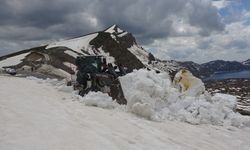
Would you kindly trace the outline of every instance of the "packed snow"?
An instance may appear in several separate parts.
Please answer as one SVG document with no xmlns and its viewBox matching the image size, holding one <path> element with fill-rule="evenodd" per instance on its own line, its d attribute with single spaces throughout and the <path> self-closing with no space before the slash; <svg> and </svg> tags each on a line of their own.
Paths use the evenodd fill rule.
<svg viewBox="0 0 250 150">
<path fill-rule="evenodd" d="M 23 150 L 46 149 L 60 150 L 101 149 L 115 150 L 118 149 L 183 149 L 202 149 L 206 150 L 215 149 L 235 149 L 248 150 L 249 146 L 250 131 L 249 128 L 238 129 L 234 128 L 227 129 L 223 127 L 207 125 L 192 125 L 185 123 L 165 120 L 164 122 L 158 122 L 150 121 L 131 115 L 115 104 L 111 102 L 111 98 L 102 93 L 91 93 L 84 98 L 78 97 L 72 89 L 60 91 L 65 88 L 64 82 L 53 79 L 42 80 L 34 77 L 20 78 L 0 76 L 0 93 L 1 97 L 0 102 L 0 148 L 6 150 L 16 149 Z M 89 107 L 84 105 L 98 106 L 109 109 L 102 109 L 95 107 Z M 108 102 L 105 104 L 100 104 L 101 99 Z M 90 102 L 92 98 L 95 102 Z"/>
<path fill-rule="evenodd" d="M 24 53 L 16 56 L 10 57 L 1 61 L 0 62 L 0 68 L 4 67 L 8 66 L 6 67 L 10 66 L 14 66 L 22 62 L 22 59 L 26 58 L 24 57 L 26 56 L 30 53 L 28 52 L 29 53 Z"/>
<path fill-rule="evenodd" d="M 66 40 L 53 43 L 49 44 L 46 48 L 47 49 L 55 47 L 67 47 L 77 52 L 82 54 L 83 52 L 82 50 L 88 51 L 89 49 L 92 50 L 91 45 L 89 45 L 89 42 L 92 40 L 96 37 L 97 37 L 98 33 L 94 33 L 94 34 L 87 35 L 82 37 Z"/>
</svg>

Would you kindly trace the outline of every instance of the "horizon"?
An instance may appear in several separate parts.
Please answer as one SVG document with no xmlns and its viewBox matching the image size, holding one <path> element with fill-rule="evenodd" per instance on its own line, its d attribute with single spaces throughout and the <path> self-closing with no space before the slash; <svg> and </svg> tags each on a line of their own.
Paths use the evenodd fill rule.
<svg viewBox="0 0 250 150">
<path fill-rule="evenodd" d="M 62 0 L 46 1 L 41 2 L 37 1 L 24 0 L 20 1 L 10 0 L 4 0 L 0 2 L 1 21 L 0 28 L 0 56 L 30 48 L 40 46 L 55 40 L 64 39 L 90 33 L 104 30 L 111 25 L 116 24 L 122 29 L 132 33 L 135 37 L 139 45 L 149 52 L 150 52 L 158 58 L 163 60 L 192 61 L 199 64 L 216 60 L 235 61 L 242 62 L 250 59 L 250 39 L 250 2 L 246 0 L 192 0 L 188 1 L 180 0 L 175 1 L 167 0 L 160 0 L 153 3 L 149 0 L 143 1 L 135 1 L 129 0 L 125 3 L 120 1 L 109 0 L 105 2 L 98 0 L 91 1 L 87 0 L 82 1 L 78 0 L 67 2 Z M 115 7 L 108 7 L 111 3 Z"/>
</svg>

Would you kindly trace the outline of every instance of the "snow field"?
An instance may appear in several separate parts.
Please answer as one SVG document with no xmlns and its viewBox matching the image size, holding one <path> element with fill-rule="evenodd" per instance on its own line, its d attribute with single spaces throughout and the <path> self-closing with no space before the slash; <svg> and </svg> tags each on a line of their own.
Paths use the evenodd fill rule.
<svg viewBox="0 0 250 150">
<path fill-rule="evenodd" d="M 81 100 L 81 97 L 76 95 L 75 92 L 67 91 L 62 92 L 57 90 L 65 87 L 65 81 L 59 81 L 55 79 L 49 79 L 43 80 L 32 77 L 22 78 L 0 76 L 1 85 L 0 86 L 0 148 L 6 150 L 12 150 L 16 149 L 23 150 L 49 149 L 58 150 L 74 150 L 103 149 L 114 150 L 119 149 L 123 150 L 130 149 L 140 150 L 145 149 L 177 149 L 184 150 L 199 149 L 208 150 L 212 149 L 216 150 L 227 149 L 227 150 L 234 149 L 249 150 L 249 144 L 250 132 L 249 128 L 245 128 L 241 129 L 232 127 L 228 128 L 218 126 L 204 125 L 192 125 L 176 121 L 171 121 L 165 120 L 162 122 L 155 122 L 140 118 L 125 111 L 123 106 L 116 106 L 115 109 L 102 109 L 94 107 L 87 107 L 75 100 Z M 110 100 L 101 93 L 90 93 L 90 97 L 102 97 Z"/>
</svg>

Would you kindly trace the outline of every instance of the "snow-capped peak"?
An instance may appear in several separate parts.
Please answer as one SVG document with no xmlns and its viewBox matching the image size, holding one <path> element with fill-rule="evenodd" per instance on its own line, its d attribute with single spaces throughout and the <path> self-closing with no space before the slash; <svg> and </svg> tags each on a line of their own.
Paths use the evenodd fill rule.
<svg viewBox="0 0 250 150">
<path fill-rule="evenodd" d="M 245 65 L 250 65 L 250 59 L 247 60 L 243 62 L 241 63 Z"/>
<path fill-rule="evenodd" d="M 113 25 L 104 31 L 105 32 L 113 34 L 114 33 L 119 34 L 125 32 L 125 31 L 119 28 L 118 25 L 115 24 Z"/>
</svg>

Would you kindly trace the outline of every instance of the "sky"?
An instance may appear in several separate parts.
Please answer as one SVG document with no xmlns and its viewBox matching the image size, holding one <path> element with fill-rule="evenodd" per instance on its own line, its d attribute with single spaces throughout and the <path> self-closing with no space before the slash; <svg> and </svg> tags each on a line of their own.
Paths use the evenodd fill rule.
<svg viewBox="0 0 250 150">
<path fill-rule="evenodd" d="M 243 61 L 250 58 L 250 0 L 154 0 L 74 0 L 0 0 L 0 56 L 17 51 L 36 46 L 47 44 L 53 41 L 74 37 L 97 31 L 103 30 L 111 25 L 116 24 L 122 29 L 132 33 L 136 38 L 138 43 L 148 51 L 153 53 L 156 57 L 166 60 L 172 59 L 182 61 L 193 61 L 198 63 L 202 63 L 218 59 Z"/>
</svg>

